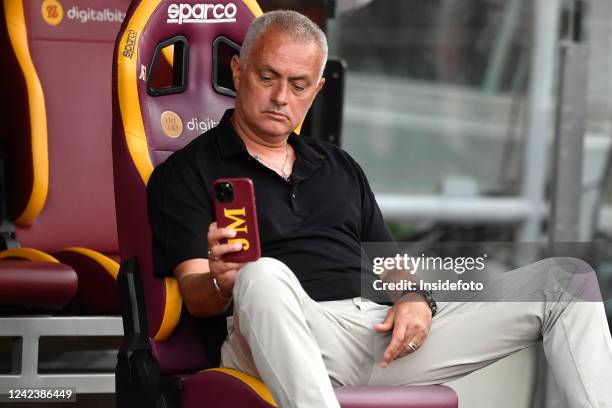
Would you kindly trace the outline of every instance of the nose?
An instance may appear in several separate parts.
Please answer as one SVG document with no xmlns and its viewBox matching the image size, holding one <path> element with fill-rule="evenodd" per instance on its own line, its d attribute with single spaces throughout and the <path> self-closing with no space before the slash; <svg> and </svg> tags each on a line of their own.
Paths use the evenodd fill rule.
<svg viewBox="0 0 612 408">
<path fill-rule="evenodd" d="M 283 81 L 278 81 L 275 85 L 271 96 L 272 102 L 279 106 L 283 106 L 287 104 L 288 94 L 289 90 L 289 86 L 287 82 Z"/>
</svg>

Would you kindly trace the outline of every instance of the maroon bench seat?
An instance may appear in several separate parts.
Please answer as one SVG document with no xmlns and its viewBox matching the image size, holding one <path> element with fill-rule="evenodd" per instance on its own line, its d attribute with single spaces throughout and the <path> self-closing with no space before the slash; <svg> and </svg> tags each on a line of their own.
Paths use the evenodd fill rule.
<svg viewBox="0 0 612 408">
<path fill-rule="evenodd" d="M 3 192 L 1 210 L 3 233 L 8 250 L 0 251 L 0 281 L 5 292 L 0 297 L 0 308 L 8 311 L 0 316 L 0 335 L 11 342 L 12 367 L 9 373 L 0 373 L 0 383 L 7 387 L 75 387 L 78 392 L 112 392 L 114 384 L 112 370 L 112 346 L 109 340 L 106 354 L 84 370 L 75 360 L 84 361 L 91 354 L 81 353 L 66 341 L 65 353 L 45 353 L 40 347 L 46 337 L 78 337 L 84 348 L 93 343 L 84 338 L 117 336 L 122 333 L 115 279 L 118 269 L 118 248 L 114 206 L 111 143 L 111 66 L 114 41 L 130 0 L 9 0 L 0 4 L 0 85 L 4 102 L 0 117 L 5 125 L 0 135 L 1 169 Z M 49 363 L 64 370 L 61 374 L 44 372 L 41 365 Z M 103 369 L 104 364 L 108 371 L 91 373 L 91 369 Z M 96 349 L 105 340 L 95 339 Z"/>
<path fill-rule="evenodd" d="M 34 262 L 8 259 L 0 262 L 0 299 L 2 299 L 2 306 L 12 310 L 58 310 L 64 308 L 73 298 L 77 289 L 78 280 L 77 275 L 72 267 L 58 262 Z"/>
<path fill-rule="evenodd" d="M 71 265 L 79 277 L 79 289 L 68 310 L 80 314 L 107 314 L 120 312 L 115 282 L 118 250 L 114 203 L 111 144 L 112 111 L 111 96 L 111 64 L 114 41 L 130 0 L 80 0 L 44 1 L 13 0 L 4 2 L 0 8 L 0 56 L 3 62 L 0 79 L 6 104 L 0 115 L 7 127 L 0 135 L 0 142 L 5 148 L 9 157 L 7 169 L 9 190 L 7 195 L 9 219 L 14 222 L 14 238 L 19 246 L 43 251 Z M 6 255 L 0 251 L 0 259 Z"/>
<path fill-rule="evenodd" d="M 261 381 L 243 373 L 237 375 L 229 369 L 214 369 L 200 372 L 196 374 L 185 378 L 182 382 L 182 408 L 193 408 L 200 407 L 204 395 L 208 404 L 218 408 L 232 408 L 238 406 L 253 408 L 268 408 L 276 405 L 270 393 L 263 389 L 264 385 Z M 457 408 L 458 401 L 456 393 L 448 387 L 436 385 L 423 386 L 391 387 L 357 387 L 353 386 L 335 387 L 334 390 L 342 408 Z M 231 398 L 226 397 L 231 394 Z"/>
</svg>

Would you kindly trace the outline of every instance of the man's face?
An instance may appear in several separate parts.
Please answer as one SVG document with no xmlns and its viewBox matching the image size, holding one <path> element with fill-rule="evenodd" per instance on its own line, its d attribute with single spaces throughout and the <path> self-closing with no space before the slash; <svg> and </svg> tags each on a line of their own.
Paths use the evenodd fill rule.
<svg viewBox="0 0 612 408">
<path fill-rule="evenodd" d="M 233 57 L 231 66 L 235 86 L 237 90 L 235 119 L 259 137 L 266 138 L 285 137 L 297 127 L 310 107 L 316 95 L 323 86 L 324 79 L 318 79 L 323 56 L 317 44 L 297 41 L 273 28 L 265 33 L 254 43 L 245 65 L 241 69 L 239 57 Z"/>
</svg>

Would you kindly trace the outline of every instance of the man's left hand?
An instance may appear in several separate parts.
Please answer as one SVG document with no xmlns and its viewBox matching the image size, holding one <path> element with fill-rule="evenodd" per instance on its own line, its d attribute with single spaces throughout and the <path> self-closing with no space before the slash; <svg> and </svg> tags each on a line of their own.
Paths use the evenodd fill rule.
<svg viewBox="0 0 612 408">
<path fill-rule="evenodd" d="M 377 324 L 373 327 L 378 332 L 385 332 L 393 330 L 392 338 L 390 343 L 385 351 L 380 365 L 383 369 L 393 361 L 415 351 L 409 345 L 420 347 L 426 339 L 431 325 L 432 315 L 431 309 L 425 299 L 419 293 L 409 293 L 401 298 L 398 302 L 391 307 L 383 323 Z"/>
</svg>

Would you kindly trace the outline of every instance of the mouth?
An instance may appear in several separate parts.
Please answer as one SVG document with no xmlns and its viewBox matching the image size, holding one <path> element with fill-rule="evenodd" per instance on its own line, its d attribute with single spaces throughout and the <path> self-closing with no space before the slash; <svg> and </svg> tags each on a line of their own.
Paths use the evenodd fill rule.
<svg viewBox="0 0 612 408">
<path fill-rule="evenodd" d="M 264 113 L 278 120 L 285 120 L 289 118 L 283 113 L 278 111 L 269 110 L 271 111 L 265 111 Z"/>
</svg>

